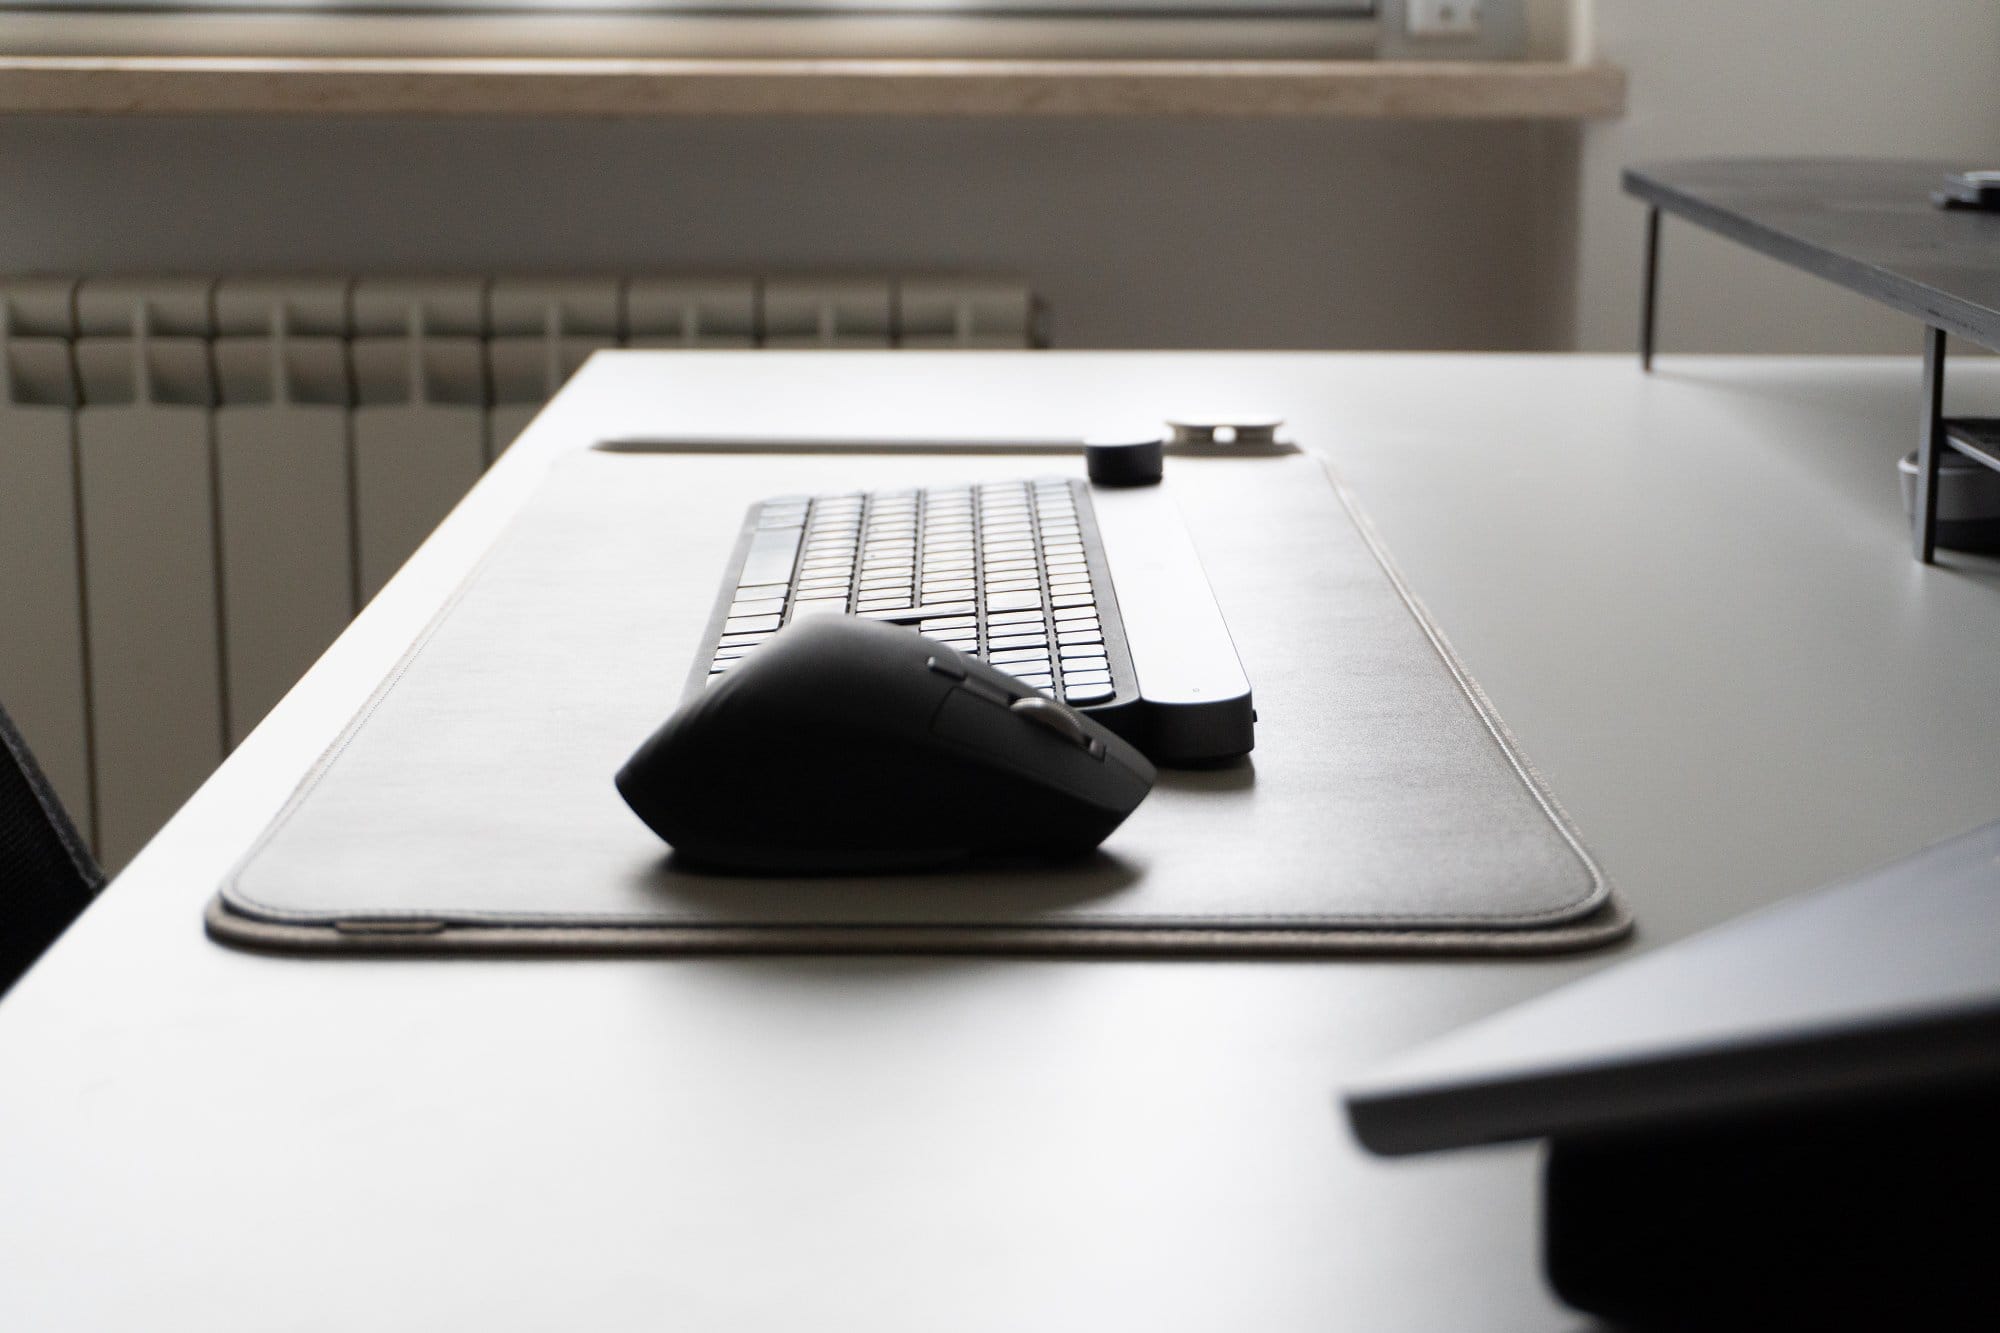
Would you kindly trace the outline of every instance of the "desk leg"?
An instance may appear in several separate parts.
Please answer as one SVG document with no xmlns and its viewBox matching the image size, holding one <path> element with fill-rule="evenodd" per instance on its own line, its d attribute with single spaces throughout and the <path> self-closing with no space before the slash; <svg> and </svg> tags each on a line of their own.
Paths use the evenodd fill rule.
<svg viewBox="0 0 2000 1333">
<path fill-rule="evenodd" d="M 1647 214 L 1643 277 L 1642 306 L 1639 351 L 1642 371 L 1650 373 L 1655 343 L 1656 301 L 1660 219 L 1660 210 L 1656 207 L 1649 207 Z"/>
<path fill-rule="evenodd" d="M 1942 450 L 1949 447 L 1943 439 L 1942 414 L 1942 391 L 1946 335 L 1942 329 L 1927 327 L 1925 331 L 1923 359 L 1923 404 L 1913 522 L 1914 554 L 1922 564 L 1934 563 L 1938 501 L 1937 487 Z"/>
</svg>

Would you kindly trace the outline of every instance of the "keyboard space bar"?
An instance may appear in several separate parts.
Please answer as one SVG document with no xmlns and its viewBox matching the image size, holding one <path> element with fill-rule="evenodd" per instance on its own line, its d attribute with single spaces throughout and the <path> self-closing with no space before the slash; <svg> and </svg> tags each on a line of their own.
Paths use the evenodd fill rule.
<svg viewBox="0 0 2000 1333">
<path fill-rule="evenodd" d="M 1119 612 L 1146 714 L 1148 756 L 1164 764 L 1211 762 L 1247 753 L 1254 743 L 1254 714 L 1249 683 L 1191 537 L 1167 484 L 1132 488 L 1092 488 L 1092 505 L 1108 561 Z"/>
</svg>

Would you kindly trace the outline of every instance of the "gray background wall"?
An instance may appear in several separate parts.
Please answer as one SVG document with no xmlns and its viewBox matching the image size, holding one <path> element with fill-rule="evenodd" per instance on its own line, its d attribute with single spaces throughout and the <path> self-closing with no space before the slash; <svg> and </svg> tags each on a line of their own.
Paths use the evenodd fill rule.
<svg viewBox="0 0 2000 1333">
<path fill-rule="evenodd" d="M 1814 155 L 1937 157 L 1982 167 L 2000 166 L 2000 5 L 1993 0 L 1595 0 L 1595 50 L 1629 70 L 1629 108 L 1622 121 L 1593 127 L 1583 136 L 1578 204 L 1577 339 L 1584 349 L 1628 348 L 1635 337 L 1642 224 L 1639 209 L 1617 186 L 1623 163 L 1681 156 Z M 1664 223 L 1660 336 L 1662 348 L 1744 352 L 1917 351 L 1913 322 L 1686 226 Z"/>
<path fill-rule="evenodd" d="M 1640 213 L 1615 184 L 1628 159 L 1753 151 L 1945 156 L 2000 166 L 2000 6 L 1986 0 L 1580 0 L 1565 40 L 1560 5 L 1535 0 L 1539 45 L 1564 40 L 1629 69 L 1632 109 L 1622 122 L 1584 127 L 1484 124 L 933 121 L 606 122 L 0 119 L 0 271 L 251 268 L 958 268 L 1020 272 L 1050 299 L 1061 346 L 1493 348 L 1628 347 L 1634 318 Z M 1668 348 L 1719 350 L 1910 350 L 1915 336 L 1904 322 L 1670 223 L 1663 339 Z"/>
<path fill-rule="evenodd" d="M 1022 273 L 1051 301 L 1057 338 L 1064 346 L 1560 346 L 1567 336 L 1564 278 L 1574 151 L 1567 131 L 1538 126 L 1279 122 L 958 121 L 241 121 L 0 120 L 0 268 L 346 268 L 968 268 Z"/>
</svg>

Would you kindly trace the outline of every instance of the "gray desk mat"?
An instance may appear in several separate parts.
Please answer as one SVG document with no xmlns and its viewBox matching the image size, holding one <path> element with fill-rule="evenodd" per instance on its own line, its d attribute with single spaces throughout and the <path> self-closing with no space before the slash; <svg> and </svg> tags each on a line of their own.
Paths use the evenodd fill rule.
<svg viewBox="0 0 2000 1333">
<path fill-rule="evenodd" d="M 746 452 L 583 452 L 559 463 L 456 596 L 310 774 L 209 906 L 210 933 L 239 946 L 312 951 L 586 951 L 1179 953 L 1538 952 L 1590 947 L 1623 936 L 1631 922 L 1564 816 L 1322 463 L 1308 453 L 1171 458 L 1167 483 L 1189 522 L 1252 683 L 1259 715 L 1255 754 L 1230 768 L 1162 773 L 1157 789 L 1091 859 L 1058 867 L 866 878 L 745 878 L 681 869 L 616 796 L 610 775 L 676 703 L 746 506 L 772 495 L 1081 471 L 1077 456 Z"/>
</svg>

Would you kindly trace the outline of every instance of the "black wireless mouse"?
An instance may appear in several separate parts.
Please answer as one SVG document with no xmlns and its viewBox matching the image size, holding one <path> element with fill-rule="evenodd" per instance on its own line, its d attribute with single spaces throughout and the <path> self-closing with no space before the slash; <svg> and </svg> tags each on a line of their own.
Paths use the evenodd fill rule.
<svg viewBox="0 0 2000 1333">
<path fill-rule="evenodd" d="M 1105 728 L 986 664 L 907 629 L 848 616 L 812 617 L 787 627 L 674 713 L 622 766 L 615 783 L 631 808 L 682 857 L 708 868 L 755 873 L 859 873 L 928 868 L 975 860 L 1058 859 L 1088 853 L 1119 825 L 1151 789 L 1156 769 L 1137 750 Z"/>
</svg>

